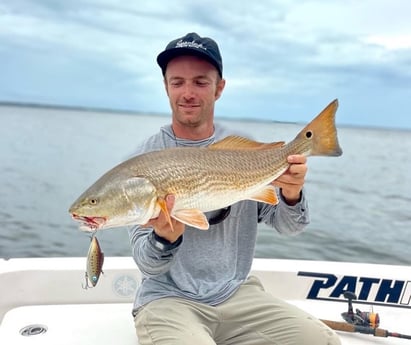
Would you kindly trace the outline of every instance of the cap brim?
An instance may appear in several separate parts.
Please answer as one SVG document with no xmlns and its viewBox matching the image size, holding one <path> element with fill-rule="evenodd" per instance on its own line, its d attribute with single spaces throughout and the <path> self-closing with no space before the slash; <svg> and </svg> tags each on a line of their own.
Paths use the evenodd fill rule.
<svg viewBox="0 0 411 345">
<path fill-rule="evenodd" d="M 169 62 L 173 59 L 179 56 L 187 55 L 196 56 L 206 60 L 214 66 L 217 70 L 221 77 L 222 72 L 216 61 L 207 54 L 202 52 L 203 51 L 195 49 L 187 48 L 173 48 L 164 51 L 158 55 L 157 60 L 158 64 L 162 70 L 163 74 L 165 74 L 166 68 Z"/>
</svg>

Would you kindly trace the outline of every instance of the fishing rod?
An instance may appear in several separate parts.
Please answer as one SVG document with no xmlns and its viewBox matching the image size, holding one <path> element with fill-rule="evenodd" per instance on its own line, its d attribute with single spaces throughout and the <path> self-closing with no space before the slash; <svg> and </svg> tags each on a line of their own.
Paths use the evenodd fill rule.
<svg viewBox="0 0 411 345">
<path fill-rule="evenodd" d="M 395 332 L 391 332 L 387 330 L 379 328 L 373 328 L 369 326 L 361 326 L 357 325 L 349 324 L 345 322 L 326 320 L 321 319 L 321 321 L 329 327 L 334 330 L 346 332 L 357 333 L 369 334 L 373 335 L 377 337 L 393 337 L 407 339 L 411 340 L 411 335 L 407 335 Z"/>
<path fill-rule="evenodd" d="M 396 332 L 391 332 L 385 329 L 379 328 L 380 318 L 378 313 L 370 312 L 363 312 L 358 309 L 354 312 L 352 304 L 352 300 L 358 299 L 353 292 L 346 291 L 343 296 L 348 299 L 348 311 L 341 314 L 345 322 L 320 319 L 320 320 L 329 327 L 334 330 L 346 332 L 369 334 L 378 337 L 393 337 L 411 340 L 411 335 L 407 335 Z"/>
</svg>

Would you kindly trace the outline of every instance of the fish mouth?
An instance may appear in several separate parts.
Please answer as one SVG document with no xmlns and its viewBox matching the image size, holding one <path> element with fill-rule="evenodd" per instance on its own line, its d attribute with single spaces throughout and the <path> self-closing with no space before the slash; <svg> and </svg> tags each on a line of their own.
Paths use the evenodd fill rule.
<svg viewBox="0 0 411 345">
<path fill-rule="evenodd" d="M 102 228 L 108 219 L 106 217 L 88 216 L 80 216 L 73 213 L 72 216 L 73 219 L 81 223 L 82 223 L 79 228 L 83 230 L 92 232 Z"/>
</svg>

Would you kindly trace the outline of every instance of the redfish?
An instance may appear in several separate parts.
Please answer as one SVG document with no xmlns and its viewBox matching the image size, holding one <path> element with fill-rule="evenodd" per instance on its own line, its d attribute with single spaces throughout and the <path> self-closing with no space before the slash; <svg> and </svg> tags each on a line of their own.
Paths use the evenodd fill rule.
<svg viewBox="0 0 411 345">
<path fill-rule="evenodd" d="M 172 218 L 196 228 L 205 230 L 210 226 L 204 212 L 221 209 L 242 200 L 253 200 L 275 205 L 278 201 L 275 188 L 271 183 L 288 169 L 287 156 L 295 154 L 301 154 L 307 156 L 339 156 L 343 153 L 338 143 L 335 116 L 339 101 L 334 100 L 289 143 L 280 142 L 268 143 L 256 142 L 243 137 L 231 136 L 207 147 L 188 147 L 170 148 L 138 155 L 116 166 L 101 177 L 76 200 L 69 209 L 73 219 L 80 222 L 83 230 L 92 231 L 107 228 L 147 223 L 152 218 L 156 218 L 161 210 L 165 213 L 171 223 Z M 169 194 L 175 195 L 175 205 L 169 214 L 164 198 Z"/>
</svg>

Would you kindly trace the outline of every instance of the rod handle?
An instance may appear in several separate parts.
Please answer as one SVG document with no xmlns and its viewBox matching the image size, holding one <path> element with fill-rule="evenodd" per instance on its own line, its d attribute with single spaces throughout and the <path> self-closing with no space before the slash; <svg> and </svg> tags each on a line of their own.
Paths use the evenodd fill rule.
<svg viewBox="0 0 411 345">
<path fill-rule="evenodd" d="M 386 330 L 379 328 L 375 328 L 355 325 L 344 322 L 334 321 L 321 319 L 321 321 L 329 327 L 334 330 L 347 332 L 358 333 L 371 334 L 378 337 L 388 337 L 390 333 Z"/>
</svg>

